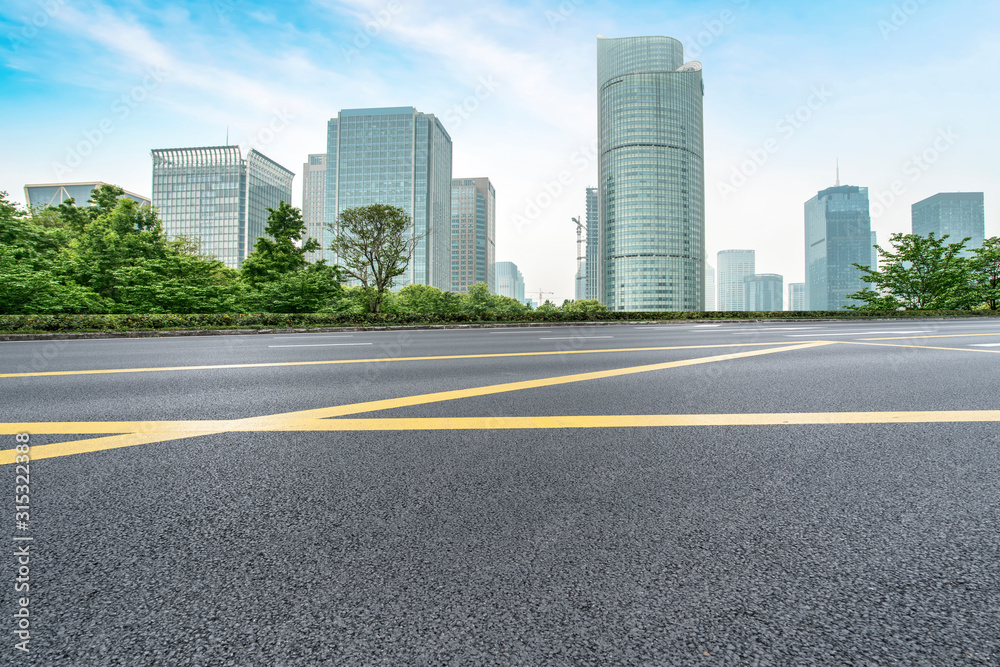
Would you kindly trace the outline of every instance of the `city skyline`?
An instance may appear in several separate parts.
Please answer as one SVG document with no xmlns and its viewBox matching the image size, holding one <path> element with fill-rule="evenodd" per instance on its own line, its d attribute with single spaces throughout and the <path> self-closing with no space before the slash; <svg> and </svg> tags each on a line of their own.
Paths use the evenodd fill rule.
<svg viewBox="0 0 1000 667">
<path fill-rule="evenodd" d="M 790 283 L 803 281 L 801 202 L 835 182 L 835 159 L 840 158 L 841 179 L 870 189 L 873 228 L 884 244 L 890 233 L 910 231 L 910 205 L 939 192 L 985 192 L 986 236 L 999 235 L 1000 168 L 990 162 L 1000 143 L 990 115 L 1000 100 L 992 75 L 1000 66 L 1000 50 L 990 35 L 1000 13 L 995 3 L 842 3 L 835 7 L 749 2 L 634 3 L 624 7 L 600 3 L 488 3 L 460 11 L 457 4 L 335 2 L 288 7 L 224 0 L 206 5 L 175 3 L 160 9 L 92 2 L 84 8 L 55 2 L 51 15 L 34 2 L 14 0 L 1 8 L 0 81 L 8 93 L 0 105 L 4 126 L 0 188 L 19 201 L 24 184 L 100 180 L 149 196 L 148 150 L 163 146 L 220 145 L 227 138 L 293 168 L 324 148 L 326 120 L 344 108 L 411 105 L 440 118 L 455 142 L 454 173 L 488 174 L 504 196 L 497 201 L 497 256 L 517 262 L 531 290 L 554 291 L 553 302 L 572 297 L 576 254 L 574 218 L 585 215 L 585 187 L 597 183 L 594 36 L 674 35 L 705 69 L 706 259 L 732 246 L 756 248 L 758 270 L 783 274 Z M 300 207 L 301 179 L 293 184 L 293 204 Z"/>
</svg>

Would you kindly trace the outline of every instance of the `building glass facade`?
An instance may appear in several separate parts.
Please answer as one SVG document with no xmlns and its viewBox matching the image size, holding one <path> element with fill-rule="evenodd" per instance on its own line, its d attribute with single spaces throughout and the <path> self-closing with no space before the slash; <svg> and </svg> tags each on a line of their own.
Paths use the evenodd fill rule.
<svg viewBox="0 0 1000 667">
<path fill-rule="evenodd" d="M 759 312 L 783 310 L 783 277 L 778 274 L 757 274 L 746 277 L 744 282 L 745 298 L 745 310 Z"/>
<path fill-rule="evenodd" d="M 794 311 L 806 311 L 805 292 L 805 283 L 788 283 L 788 298 L 789 310 Z"/>
<path fill-rule="evenodd" d="M 704 306 L 704 230 L 703 91 L 701 63 L 684 63 L 682 43 L 669 37 L 634 37 L 614 39 L 599 37 L 597 43 L 599 142 L 599 186 L 601 301 L 612 311 L 700 311 Z"/>
<path fill-rule="evenodd" d="M 420 113 L 412 107 L 343 110 L 329 121 L 326 167 L 325 214 L 327 245 L 334 234 L 339 214 L 346 209 L 375 203 L 400 207 L 412 218 L 411 234 L 415 244 L 413 257 L 401 284 L 429 284 L 446 291 L 451 289 L 451 193 L 452 144 L 450 136 L 435 115 Z M 334 254 L 327 249 L 324 256 L 333 264 L 336 260 Z"/>
<path fill-rule="evenodd" d="M 523 277 L 515 263 L 507 261 L 502 261 L 495 264 L 496 272 L 497 288 L 496 293 L 502 296 L 513 298 L 522 303 L 526 303 L 524 290 L 525 290 Z"/>
<path fill-rule="evenodd" d="M 865 266 L 871 265 L 871 227 L 869 209 L 868 188 L 855 186 L 835 186 L 821 191 L 805 203 L 805 244 L 806 304 L 808 310 L 840 310 L 858 302 L 846 296 L 868 286 L 861 279 L 863 273 L 852 264 L 856 263 Z"/>
<path fill-rule="evenodd" d="M 755 273 L 755 251 L 746 249 L 722 250 L 717 255 L 717 274 L 718 294 L 717 309 L 724 312 L 745 311 L 745 292 L 744 283 L 747 277 L 752 277 Z"/>
<path fill-rule="evenodd" d="M 704 310 L 707 312 L 716 311 L 716 271 L 714 267 L 706 263 L 705 286 L 705 305 Z"/>
<path fill-rule="evenodd" d="M 308 154 L 308 160 L 303 164 L 302 203 L 301 209 L 304 222 L 306 226 L 306 239 L 311 238 L 317 240 L 321 246 L 320 250 L 306 254 L 306 259 L 312 263 L 324 257 L 323 249 L 333 240 L 326 237 L 324 226 L 324 215 L 326 158 L 325 154 Z"/>
<path fill-rule="evenodd" d="M 269 208 L 276 209 L 282 201 L 290 203 L 293 173 L 251 148 L 245 160 L 238 146 L 204 147 L 153 150 L 153 204 L 158 210 L 166 234 L 170 236 L 188 236 L 198 240 L 202 251 L 215 257 L 232 268 L 238 268 L 252 250 L 257 237 L 264 235 Z"/>
<path fill-rule="evenodd" d="M 476 283 L 485 283 L 491 292 L 496 291 L 495 260 L 495 191 L 488 178 L 456 178 L 452 180 L 451 225 L 451 292 L 467 293 L 470 285 Z"/>
<path fill-rule="evenodd" d="M 600 231 L 599 206 L 599 189 L 595 187 L 586 187 L 586 216 L 585 220 L 586 230 L 586 268 L 584 272 L 586 285 L 584 298 L 588 300 L 600 300 L 602 296 L 599 282 L 601 271 L 601 263 L 599 247 Z"/>
<path fill-rule="evenodd" d="M 90 207 L 89 200 L 93 191 L 107 183 L 101 182 L 83 182 L 75 183 L 28 184 L 24 186 L 26 207 L 32 209 L 42 207 L 57 207 L 68 199 L 73 199 L 76 207 Z M 142 206 L 152 206 L 151 199 L 131 192 L 125 191 L 122 196 L 138 203 Z"/>
<path fill-rule="evenodd" d="M 961 255 L 968 257 L 973 255 L 972 249 L 981 247 L 985 237 L 984 193 L 980 192 L 971 193 L 939 193 L 912 205 L 912 234 L 926 237 L 932 231 L 937 239 L 949 235 L 948 243 L 958 242 L 967 237 L 971 237 Z"/>
</svg>

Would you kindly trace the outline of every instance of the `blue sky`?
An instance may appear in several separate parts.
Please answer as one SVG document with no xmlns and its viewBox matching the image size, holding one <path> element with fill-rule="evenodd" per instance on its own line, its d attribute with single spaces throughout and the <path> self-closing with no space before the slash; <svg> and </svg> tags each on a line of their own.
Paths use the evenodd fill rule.
<svg viewBox="0 0 1000 667">
<path fill-rule="evenodd" d="M 996 127 L 1000 102 L 1000 4 L 992 0 L 925 0 L 813 3 L 748 0 L 613 3 L 577 0 L 525 2 L 317 1 L 288 4 L 230 0 L 159 3 L 7 0 L 0 7 L 0 186 L 20 202 L 25 182 L 104 180 L 147 195 L 151 190 L 151 148 L 223 144 L 228 130 L 231 142 L 255 147 L 300 175 L 307 154 L 325 150 L 326 120 L 345 107 L 410 106 L 441 117 L 454 141 L 454 176 L 491 176 L 497 191 L 497 257 L 520 265 L 528 288 L 555 292 L 555 299 L 571 298 L 576 249 L 572 217 L 584 214 L 584 188 L 597 182 L 595 36 L 668 35 L 683 41 L 687 57 L 704 65 L 708 260 L 725 248 L 756 248 L 758 272 L 782 273 L 788 282 L 803 280 L 803 202 L 834 181 L 834 163 L 839 157 L 842 182 L 871 188 L 874 227 L 884 241 L 892 231 L 908 232 L 910 204 L 940 191 L 985 191 L 988 236 L 1000 234 L 1000 133 Z M 296 177 L 293 202 L 300 204 L 301 180 Z"/>
</svg>

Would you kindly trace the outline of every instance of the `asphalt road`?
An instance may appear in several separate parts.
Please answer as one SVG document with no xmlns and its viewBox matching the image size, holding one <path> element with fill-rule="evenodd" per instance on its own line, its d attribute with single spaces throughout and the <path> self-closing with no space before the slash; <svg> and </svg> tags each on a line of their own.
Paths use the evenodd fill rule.
<svg viewBox="0 0 1000 667">
<path fill-rule="evenodd" d="M 910 321 L 883 322 L 749 323 L 412 331 L 0 343 L 0 473 L 15 490 L 15 433 L 30 433 L 30 521 L 19 529 L 12 502 L 0 523 L 11 537 L 4 568 L 0 664 L 79 665 L 738 665 L 863 664 L 892 665 L 997 665 L 1000 656 L 1000 320 Z M 16 589 L 24 544 L 30 553 L 29 602 Z M 20 609 L 29 609 L 30 653 L 16 649 Z"/>
</svg>

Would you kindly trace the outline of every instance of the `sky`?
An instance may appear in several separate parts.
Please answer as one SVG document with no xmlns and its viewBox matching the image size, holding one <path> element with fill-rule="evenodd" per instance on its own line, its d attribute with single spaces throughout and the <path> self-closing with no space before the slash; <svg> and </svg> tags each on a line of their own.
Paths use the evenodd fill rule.
<svg viewBox="0 0 1000 667">
<path fill-rule="evenodd" d="M 786 283 L 804 281 L 803 203 L 834 183 L 839 160 L 841 183 L 870 188 L 873 227 L 883 244 L 893 232 L 910 232 L 910 204 L 939 192 L 985 192 L 987 236 L 1000 235 L 1000 39 L 1000 4 L 993 0 L 843 0 L 833 3 L 740 0 L 605 2 L 589 0 L 535 1 L 308 0 L 292 3 L 216 0 L 192 2 L 91 2 L 71 0 L 3 0 L 0 10 L 0 189 L 22 204 L 24 184 L 101 180 L 147 196 L 151 193 L 151 149 L 225 144 L 257 149 L 296 173 L 292 204 L 301 205 L 302 165 L 309 153 L 325 152 L 327 120 L 342 109 L 408 105 L 440 117 L 453 140 L 453 177 L 490 177 L 497 192 L 496 258 L 518 264 L 528 289 L 558 303 L 573 296 L 577 236 L 572 218 L 585 214 L 585 188 L 597 184 L 596 36 L 665 35 L 682 41 L 686 59 L 703 63 L 707 260 L 713 266 L 719 249 L 755 248 L 757 273 L 782 273 Z"/>
</svg>

